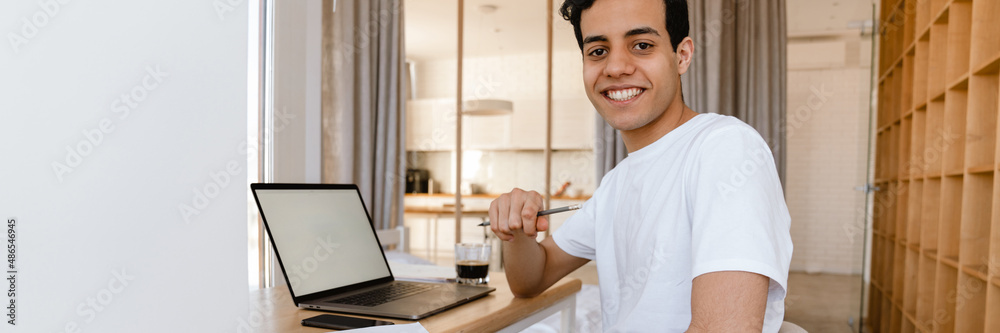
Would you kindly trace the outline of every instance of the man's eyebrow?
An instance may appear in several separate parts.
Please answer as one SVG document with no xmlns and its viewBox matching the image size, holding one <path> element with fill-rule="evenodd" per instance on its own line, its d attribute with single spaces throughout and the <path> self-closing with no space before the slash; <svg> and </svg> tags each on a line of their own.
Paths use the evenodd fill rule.
<svg viewBox="0 0 1000 333">
<path fill-rule="evenodd" d="M 635 28 L 628 31 L 624 35 L 626 38 L 634 36 L 646 34 L 650 34 L 660 36 L 658 31 L 650 27 L 641 27 L 639 28 Z M 604 35 L 594 35 L 585 37 L 583 40 L 583 44 L 586 44 L 594 42 L 607 42 L 608 38 Z"/>
<path fill-rule="evenodd" d="M 607 42 L 608 40 L 607 36 L 601 35 L 591 35 L 593 36 L 588 36 L 583 40 L 583 44 L 586 44 L 594 42 Z"/>
<path fill-rule="evenodd" d="M 638 28 L 632 29 L 625 33 L 625 37 L 629 37 L 639 35 L 648 34 L 652 34 L 657 36 L 661 36 L 660 35 L 657 30 L 654 29 L 650 27 L 642 27 Z"/>
</svg>

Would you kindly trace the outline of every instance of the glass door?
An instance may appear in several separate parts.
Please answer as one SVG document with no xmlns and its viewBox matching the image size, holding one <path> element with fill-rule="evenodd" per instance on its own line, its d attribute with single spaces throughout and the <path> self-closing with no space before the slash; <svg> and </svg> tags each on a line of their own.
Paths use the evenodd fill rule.
<svg viewBox="0 0 1000 333">
<path fill-rule="evenodd" d="M 859 294 L 851 295 L 858 299 L 857 307 L 853 308 L 858 317 L 849 317 L 849 323 L 853 331 L 857 333 L 864 331 L 868 310 L 869 300 L 869 287 L 871 279 L 872 264 L 872 226 L 875 213 L 884 211 L 884 209 L 876 208 L 874 200 L 876 191 L 883 191 L 883 184 L 877 184 L 874 176 L 875 160 L 875 143 L 874 138 L 877 128 L 875 128 L 877 111 L 877 101 L 879 97 L 873 88 L 878 79 L 876 61 L 878 51 L 875 40 L 876 35 L 873 24 L 870 33 L 861 40 L 868 45 L 870 52 L 868 62 L 868 109 L 867 116 L 858 124 L 862 128 L 867 128 L 866 137 L 861 141 L 865 144 L 862 150 L 866 153 L 865 176 L 854 189 L 863 193 L 863 202 L 858 204 L 864 214 L 856 218 L 857 224 L 844 230 L 854 239 L 860 238 L 860 244 L 862 253 L 861 262 L 861 280 L 856 282 L 860 291 Z M 878 5 L 871 4 L 871 22 L 877 22 L 878 12 Z"/>
<path fill-rule="evenodd" d="M 874 79 L 874 20 L 871 1 L 824 3 L 788 1 L 788 9 L 786 151 L 785 195 L 792 221 L 791 230 L 794 249 L 789 276 L 788 294 L 785 303 L 785 320 L 796 324 L 811 332 L 861 332 L 863 325 L 866 286 L 869 279 L 868 251 L 870 239 L 870 225 L 873 214 L 872 199 L 876 184 L 872 174 L 873 99 L 878 98 L 871 93 Z"/>
</svg>

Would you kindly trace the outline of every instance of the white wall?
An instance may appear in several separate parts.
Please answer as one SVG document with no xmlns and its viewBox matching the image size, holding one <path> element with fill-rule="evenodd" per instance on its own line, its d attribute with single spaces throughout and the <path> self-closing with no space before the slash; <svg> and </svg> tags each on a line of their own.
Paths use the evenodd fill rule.
<svg viewBox="0 0 1000 333">
<path fill-rule="evenodd" d="M 16 326 L 1 322 L 3 332 L 122 332 L 139 330 L 148 332 L 231 331 L 249 327 L 246 242 L 248 34 L 248 9 L 257 6 L 256 1 L 190 1 L 144 2 L 113 0 L 79 2 L 44 0 L 0 3 L 0 31 L 5 37 L 0 45 L 0 139 L 4 160 L 0 168 L 0 218 L 16 218 Z"/>
</svg>

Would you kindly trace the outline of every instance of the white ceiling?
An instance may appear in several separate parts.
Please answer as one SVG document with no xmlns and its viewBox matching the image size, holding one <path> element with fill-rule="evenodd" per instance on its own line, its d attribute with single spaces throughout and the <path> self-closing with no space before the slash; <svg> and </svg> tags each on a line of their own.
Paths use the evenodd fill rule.
<svg viewBox="0 0 1000 333">
<path fill-rule="evenodd" d="M 464 56 L 496 56 L 531 53 L 546 53 L 546 36 L 547 28 L 546 15 L 547 9 L 545 1 L 531 0 L 465 0 L 464 11 Z M 409 0 L 404 4 L 405 34 L 407 58 L 417 60 L 440 59 L 454 58 L 457 52 L 457 0 Z M 578 51 L 571 25 L 554 13 L 554 41 L 553 46 L 555 51 Z M 498 8 L 492 13 L 483 13 L 479 8 L 483 5 L 493 5 Z M 562 0 L 553 0 L 555 5 L 561 4 Z"/>
</svg>

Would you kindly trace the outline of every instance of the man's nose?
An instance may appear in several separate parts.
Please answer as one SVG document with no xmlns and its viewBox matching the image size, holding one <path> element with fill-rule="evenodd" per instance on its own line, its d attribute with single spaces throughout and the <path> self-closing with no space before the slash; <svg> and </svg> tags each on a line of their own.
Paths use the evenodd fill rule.
<svg viewBox="0 0 1000 333">
<path fill-rule="evenodd" d="M 633 73 L 634 69 L 634 65 L 630 56 L 627 52 L 620 51 L 616 52 L 610 52 L 608 56 L 604 72 L 605 75 L 609 77 L 619 77 L 623 75 L 628 75 Z"/>
</svg>

